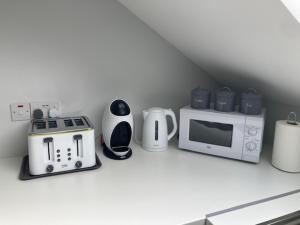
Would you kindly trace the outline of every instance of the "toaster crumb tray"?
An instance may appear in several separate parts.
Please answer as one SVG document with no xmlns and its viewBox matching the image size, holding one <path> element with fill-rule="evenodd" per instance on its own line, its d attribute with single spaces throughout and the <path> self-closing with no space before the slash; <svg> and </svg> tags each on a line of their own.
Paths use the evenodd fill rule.
<svg viewBox="0 0 300 225">
<path fill-rule="evenodd" d="M 40 175 L 31 175 L 29 172 L 29 159 L 28 155 L 24 156 L 21 167 L 19 175 L 19 179 L 22 180 L 29 180 L 39 178 L 52 176 L 64 174 L 78 172 L 92 170 L 100 168 L 102 164 L 99 158 L 96 153 L 96 165 L 91 167 L 84 168 L 72 170 L 59 172 L 53 173 L 44 174 Z"/>
</svg>

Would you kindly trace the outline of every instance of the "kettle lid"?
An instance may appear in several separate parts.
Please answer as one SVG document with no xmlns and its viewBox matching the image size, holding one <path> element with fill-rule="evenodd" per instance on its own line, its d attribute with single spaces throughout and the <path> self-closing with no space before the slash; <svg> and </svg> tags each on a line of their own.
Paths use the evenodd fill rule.
<svg viewBox="0 0 300 225">
<path fill-rule="evenodd" d="M 150 112 L 159 113 L 163 111 L 165 109 L 158 107 L 152 107 L 154 108 L 150 108 L 147 110 L 150 114 Z"/>
</svg>

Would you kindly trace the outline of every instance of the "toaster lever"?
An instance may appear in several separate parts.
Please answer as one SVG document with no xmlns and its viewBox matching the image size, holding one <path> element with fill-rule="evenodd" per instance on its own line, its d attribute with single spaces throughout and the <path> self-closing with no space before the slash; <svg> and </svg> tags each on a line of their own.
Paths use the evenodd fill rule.
<svg viewBox="0 0 300 225">
<path fill-rule="evenodd" d="M 53 138 L 51 137 L 47 137 L 49 138 L 44 138 L 43 141 L 46 145 L 47 143 L 48 157 L 49 162 L 51 159 L 51 154 L 50 143 L 54 142 L 53 141 Z"/>
<path fill-rule="evenodd" d="M 74 140 L 77 140 L 75 141 L 80 140 L 82 139 L 82 135 L 75 135 L 73 136 Z"/>
<path fill-rule="evenodd" d="M 44 138 L 43 142 L 44 140 L 44 143 L 48 143 L 53 142 L 53 138 L 51 137 L 47 137 L 49 138 Z"/>
<path fill-rule="evenodd" d="M 73 137 L 76 142 L 77 152 L 77 156 L 80 157 L 81 155 L 81 158 L 83 154 L 82 151 L 82 135 L 74 135 Z"/>
</svg>

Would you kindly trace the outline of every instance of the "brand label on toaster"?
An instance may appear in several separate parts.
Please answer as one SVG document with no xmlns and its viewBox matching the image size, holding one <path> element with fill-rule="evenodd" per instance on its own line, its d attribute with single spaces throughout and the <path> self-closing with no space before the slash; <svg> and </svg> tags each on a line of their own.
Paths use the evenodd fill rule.
<svg viewBox="0 0 300 225">
<path fill-rule="evenodd" d="M 68 166 L 67 164 L 62 164 L 62 168 L 64 168 Z"/>
</svg>

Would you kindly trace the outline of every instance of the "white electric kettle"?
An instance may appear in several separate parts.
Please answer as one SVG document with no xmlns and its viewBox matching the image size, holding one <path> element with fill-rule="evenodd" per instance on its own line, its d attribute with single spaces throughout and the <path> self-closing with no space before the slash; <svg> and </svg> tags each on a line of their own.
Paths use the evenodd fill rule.
<svg viewBox="0 0 300 225">
<path fill-rule="evenodd" d="M 147 110 L 144 110 L 143 113 L 144 123 L 143 128 L 142 145 L 144 149 L 151 151 L 161 151 L 166 150 L 168 146 L 168 142 L 175 134 L 177 129 L 177 125 L 176 118 L 174 113 L 171 109 L 155 108 L 151 108 Z M 167 121 L 166 117 L 169 116 L 172 118 L 173 125 L 173 129 L 172 131 L 169 135 L 168 132 Z"/>
</svg>

